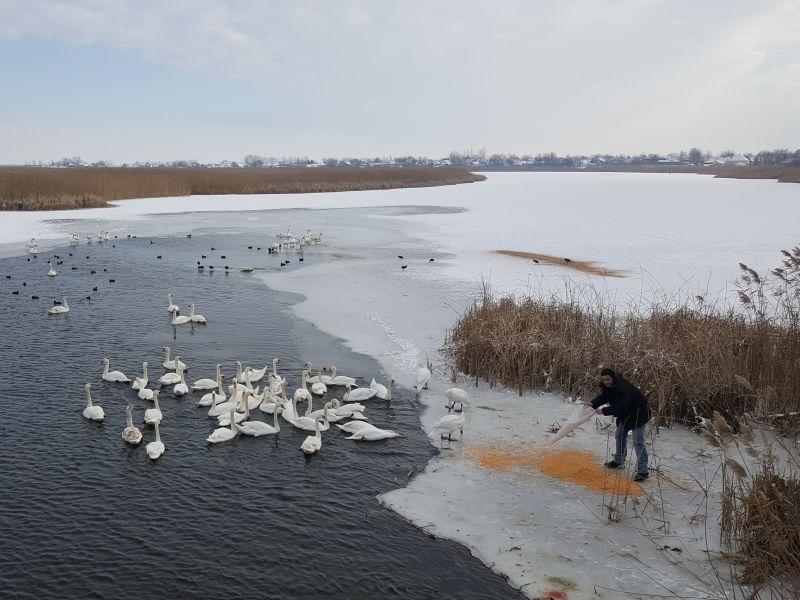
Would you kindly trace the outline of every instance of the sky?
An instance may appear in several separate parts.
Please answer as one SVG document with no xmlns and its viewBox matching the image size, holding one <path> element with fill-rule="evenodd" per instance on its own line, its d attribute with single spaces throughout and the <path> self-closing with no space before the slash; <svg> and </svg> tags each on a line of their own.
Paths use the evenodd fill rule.
<svg viewBox="0 0 800 600">
<path fill-rule="evenodd" d="M 327 157 L 412 155 L 445 156 L 452 150 L 484 147 L 490 153 L 640 153 L 688 149 L 754 151 L 800 145 L 800 1 L 593 0 L 402 1 L 133 0 L 0 0 L 0 163 L 20 163 L 78 155 L 87 160 L 236 160 L 245 155 Z"/>
</svg>

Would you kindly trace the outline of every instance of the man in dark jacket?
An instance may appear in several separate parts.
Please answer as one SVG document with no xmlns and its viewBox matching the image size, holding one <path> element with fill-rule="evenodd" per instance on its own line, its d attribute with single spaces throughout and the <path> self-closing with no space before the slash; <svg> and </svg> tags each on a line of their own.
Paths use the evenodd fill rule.
<svg viewBox="0 0 800 600">
<path fill-rule="evenodd" d="M 600 383 L 601 393 L 590 402 L 591 407 L 599 414 L 617 417 L 616 435 L 616 452 L 612 461 L 605 463 L 607 468 L 621 468 L 625 462 L 628 432 L 633 431 L 633 442 L 637 457 L 637 467 L 634 481 L 642 481 L 648 477 L 648 457 L 645 444 L 645 428 L 650 417 L 647 399 L 634 385 L 611 369 L 605 368 L 600 371 Z"/>
</svg>

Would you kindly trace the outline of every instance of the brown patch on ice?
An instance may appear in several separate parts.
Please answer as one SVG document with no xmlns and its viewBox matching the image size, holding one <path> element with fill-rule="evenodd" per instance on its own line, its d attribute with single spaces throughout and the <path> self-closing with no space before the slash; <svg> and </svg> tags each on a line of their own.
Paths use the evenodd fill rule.
<svg viewBox="0 0 800 600">
<path fill-rule="evenodd" d="M 348 254 L 344 253 L 331 253 L 330 255 L 332 259 L 339 260 L 361 260 L 365 258 L 357 255 Z"/>
<path fill-rule="evenodd" d="M 539 264 L 545 264 L 562 267 L 593 275 L 622 278 L 627 276 L 628 272 L 624 270 L 612 269 L 604 266 L 594 261 L 581 260 L 529 252 L 513 250 L 495 250 L 494 253 L 533 261 Z"/>
</svg>

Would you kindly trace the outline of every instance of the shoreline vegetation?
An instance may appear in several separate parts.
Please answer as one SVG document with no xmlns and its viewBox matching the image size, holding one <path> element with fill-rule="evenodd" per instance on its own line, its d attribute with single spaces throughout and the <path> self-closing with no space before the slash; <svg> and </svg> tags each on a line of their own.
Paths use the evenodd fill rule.
<svg viewBox="0 0 800 600">
<path fill-rule="evenodd" d="M 460 168 L 385 168 L 356 169 L 330 168 L 300 169 L 211 169 L 94 167 L 80 168 L 2 167 L 0 171 L 0 211 L 64 210 L 107 207 L 109 201 L 132 199 L 202 195 L 243 194 L 286 194 L 378 190 L 451 185 L 484 181 L 486 177 Z"/>
</svg>

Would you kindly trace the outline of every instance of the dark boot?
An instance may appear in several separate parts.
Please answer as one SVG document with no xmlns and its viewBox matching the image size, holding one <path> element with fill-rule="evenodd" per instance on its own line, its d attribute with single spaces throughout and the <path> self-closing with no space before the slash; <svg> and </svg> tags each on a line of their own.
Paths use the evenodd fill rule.
<svg viewBox="0 0 800 600">
<path fill-rule="evenodd" d="M 604 467 L 612 469 L 617 469 L 621 467 L 620 463 L 618 463 L 612 460 L 608 462 L 604 463 Z"/>
<path fill-rule="evenodd" d="M 633 481 L 638 482 L 644 481 L 645 480 L 649 477 L 649 473 L 638 473 L 634 476 Z"/>
</svg>

